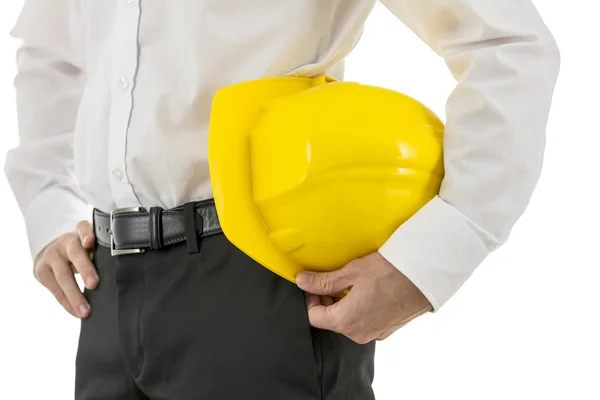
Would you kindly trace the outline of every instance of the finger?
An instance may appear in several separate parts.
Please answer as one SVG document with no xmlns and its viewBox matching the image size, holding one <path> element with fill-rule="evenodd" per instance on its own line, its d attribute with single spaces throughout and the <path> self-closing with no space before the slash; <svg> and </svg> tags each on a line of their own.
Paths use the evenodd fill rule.
<svg viewBox="0 0 600 400">
<path fill-rule="evenodd" d="M 339 302 L 330 306 L 319 304 L 315 302 L 312 307 L 308 311 L 308 317 L 310 325 L 320 329 L 322 329 L 339 332 L 338 328 L 340 320 L 339 313 Z M 320 303 L 320 299 L 317 301 Z"/>
<path fill-rule="evenodd" d="M 69 302 L 75 311 L 77 316 L 80 318 L 85 318 L 89 315 L 90 307 L 80 290 L 70 268 L 65 259 L 61 261 L 58 261 L 53 264 L 53 272 L 58 284 L 66 296 Z"/>
<path fill-rule="evenodd" d="M 334 304 L 333 298 L 330 296 L 324 295 L 326 296 L 320 296 L 321 304 L 323 304 L 325 306 L 330 306 Z"/>
<path fill-rule="evenodd" d="M 296 280 L 298 287 L 307 292 L 322 295 L 333 295 L 343 291 L 351 286 L 357 274 L 357 269 L 350 264 L 338 270 L 330 272 L 302 272 L 297 275 Z"/>
<path fill-rule="evenodd" d="M 95 241 L 95 237 L 92 225 L 87 221 L 80 221 L 77 225 L 76 230 L 81 244 L 84 248 L 89 249 L 93 248 Z"/>
<path fill-rule="evenodd" d="M 38 279 L 42 285 L 46 287 L 52 294 L 55 298 L 62 306 L 65 310 L 75 317 L 79 317 L 69 302 L 66 296 L 56 281 L 54 274 L 50 268 L 43 268 L 38 274 Z"/>
<path fill-rule="evenodd" d="M 315 306 L 322 305 L 320 296 L 311 294 L 309 293 L 305 293 L 306 301 L 307 311 L 310 311 L 311 308 Z"/>
<path fill-rule="evenodd" d="M 75 269 L 81 276 L 87 289 L 93 290 L 97 287 L 99 280 L 96 270 L 90 258 L 89 251 L 83 248 L 77 239 L 69 242 L 66 246 L 66 255 L 68 259 L 73 265 Z"/>
</svg>

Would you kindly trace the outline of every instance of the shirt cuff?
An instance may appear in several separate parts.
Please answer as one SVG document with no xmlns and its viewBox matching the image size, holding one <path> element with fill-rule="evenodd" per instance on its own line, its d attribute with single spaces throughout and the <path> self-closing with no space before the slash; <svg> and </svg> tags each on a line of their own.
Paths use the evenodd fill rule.
<svg viewBox="0 0 600 400">
<path fill-rule="evenodd" d="M 432 305 L 434 313 L 450 299 L 491 251 L 483 231 L 458 210 L 440 198 L 436 196 L 408 220 L 398 228 L 379 250 L 380 254 L 408 278 L 424 295 Z"/>
<path fill-rule="evenodd" d="M 24 215 L 32 260 L 47 245 L 63 234 L 75 231 L 78 222 L 85 220 L 91 221 L 92 209 L 89 205 L 75 197 L 68 190 L 61 188 L 51 188 L 40 193 L 27 207 L 24 211 Z"/>
</svg>

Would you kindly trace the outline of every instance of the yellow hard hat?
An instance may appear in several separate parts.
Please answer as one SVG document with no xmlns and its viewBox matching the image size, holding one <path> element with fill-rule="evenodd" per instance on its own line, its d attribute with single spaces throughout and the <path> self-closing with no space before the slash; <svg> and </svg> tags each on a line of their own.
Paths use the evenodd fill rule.
<svg viewBox="0 0 600 400">
<path fill-rule="evenodd" d="M 273 272 L 293 282 L 298 273 L 305 270 L 326 271 L 340 268 L 352 260 L 376 251 L 400 225 L 437 194 L 444 174 L 442 148 L 444 124 L 426 107 L 412 98 L 391 90 L 349 82 L 338 82 L 328 77 L 309 78 L 284 77 L 255 80 L 221 88 L 214 97 L 209 132 L 209 165 L 215 203 L 224 234 L 236 247 Z"/>
</svg>

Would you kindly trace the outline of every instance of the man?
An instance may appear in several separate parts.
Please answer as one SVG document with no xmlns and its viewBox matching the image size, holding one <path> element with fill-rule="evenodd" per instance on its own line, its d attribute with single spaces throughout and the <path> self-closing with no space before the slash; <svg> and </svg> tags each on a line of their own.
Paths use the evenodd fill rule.
<svg viewBox="0 0 600 400">
<path fill-rule="evenodd" d="M 547 116 L 559 65 L 559 55 L 555 42 L 529 0 L 387 0 L 382 2 L 446 61 L 458 83 L 448 102 L 444 145 L 446 174 L 439 195 L 399 228 L 379 251 L 354 261 L 334 273 L 300 273 L 296 286 L 255 263 L 220 235 L 211 192 L 207 161 L 207 135 L 212 96 L 222 86 L 263 77 L 328 75 L 342 79 L 344 58 L 356 43 L 375 0 L 238 1 L 220 0 L 145 1 L 27 0 L 12 34 L 24 42 L 18 53 L 17 95 L 21 144 L 7 156 L 6 172 L 26 219 L 35 276 L 70 314 L 82 319 L 77 365 L 76 399 L 372 399 L 374 344 L 426 310 L 438 310 L 460 287 L 485 257 L 504 242 L 527 204 L 540 173 Z M 111 255 L 112 242 L 125 243 L 119 250 L 145 248 L 142 253 Z M 111 220 L 109 212 L 126 207 L 144 207 L 126 218 L 117 211 Z M 337 303 L 329 296 L 352 286 L 352 293 Z M 400 51 L 402 46 L 391 38 L 382 51 Z M 72 274 L 80 273 L 87 289 L 82 295 Z M 144 244 L 134 242 L 143 233 Z"/>
</svg>

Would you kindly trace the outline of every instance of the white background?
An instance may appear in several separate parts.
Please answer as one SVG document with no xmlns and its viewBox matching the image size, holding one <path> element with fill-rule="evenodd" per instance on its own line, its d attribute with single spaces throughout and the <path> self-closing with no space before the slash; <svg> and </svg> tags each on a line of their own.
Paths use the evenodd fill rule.
<svg viewBox="0 0 600 400">
<path fill-rule="evenodd" d="M 598 185 L 600 181 L 600 99 L 600 38 L 599 7 L 594 0 L 537 0 L 536 5 L 559 43 L 563 62 L 548 128 L 547 150 L 543 174 L 528 210 L 515 227 L 508 243 L 489 258 L 459 292 L 439 313 L 427 315 L 407 326 L 386 341 L 378 344 L 375 389 L 379 400 L 416 399 L 600 399 L 600 303 L 598 299 L 600 275 L 600 210 Z M 73 399 L 74 362 L 80 322 L 67 314 L 33 278 L 22 218 L 3 174 L 0 184 L 0 399 Z M 378 6 L 369 20 L 363 40 L 348 60 L 347 79 L 392 88 L 416 97 L 443 117 L 445 100 L 454 84 L 442 61 L 382 7 Z M 0 14 L 0 161 L 3 166 L 6 151 L 18 144 L 18 138 L 12 81 L 15 71 L 14 53 L 17 45 L 8 35 L 23 1 L 3 1 Z M 382 42 L 397 41 L 397 52 L 383 52 Z"/>
</svg>

